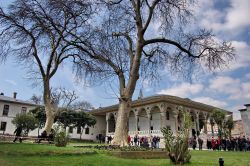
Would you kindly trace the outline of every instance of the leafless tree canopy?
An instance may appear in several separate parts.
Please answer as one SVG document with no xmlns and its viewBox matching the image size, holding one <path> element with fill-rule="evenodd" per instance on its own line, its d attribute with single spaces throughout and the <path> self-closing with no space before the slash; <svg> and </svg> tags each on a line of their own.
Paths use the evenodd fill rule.
<svg viewBox="0 0 250 166">
<path fill-rule="evenodd" d="M 33 94 L 31 98 L 29 99 L 34 103 L 40 105 L 42 104 L 42 96 L 40 96 Z"/>
<path fill-rule="evenodd" d="M 74 31 L 77 27 L 76 20 L 81 20 L 80 26 L 83 30 L 83 24 L 87 25 L 86 21 L 89 19 L 89 15 L 93 12 L 88 1 L 49 0 L 17 0 L 6 9 L 0 8 L 0 35 L 1 43 L 0 48 L 1 58 L 8 56 L 14 56 L 19 63 L 23 62 L 24 66 L 28 66 L 30 72 L 40 79 L 50 79 L 56 72 L 60 64 L 68 57 L 73 56 L 71 51 L 72 47 L 62 40 L 62 39 L 67 37 L 67 31 Z"/>
<path fill-rule="evenodd" d="M 76 93 L 75 91 L 71 91 L 64 88 L 54 88 L 49 91 L 51 91 L 51 95 L 52 101 L 55 105 L 65 108 L 70 108 L 71 106 L 79 97 Z"/>
<path fill-rule="evenodd" d="M 193 18 L 191 7 L 196 3 L 192 0 L 169 0 L 165 1 L 159 0 L 118 0 L 114 1 L 110 0 L 100 0 L 98 4 L 99 13 L 93 19 L 96 24 L 92 24 L 92 32 L 88 42 L 82 40 L 81 30 L 70 34 L 76 39 L 71 43 L 84 53 L 80 61 L 75 60 L 78 66 L 77 71 L 79 75 L 86 74 L 95 78 L 108 78 L 118 75 L 123 87 L 128 83 L 135 66 L 135 62 L 139 62 L 139 76 L 152 80 L 157 78 L 159 69 L 167 68 L 174 73 L 182 73 L 186 75 L 190 74 L 195 67 L 202 66 L 212 70 L 226 66 L 228 61 L 234 59 L 234 50 L 230 43 L 217 40 L 210 30 L 190 28 Z M 98 76 L 92 74 L 98 72 Z"/>
<path fill-rule="evenodd" d="M 62 63 L 71 57 L 75 56 L 74 47 L 64 40 L 68 38 L 69 32 L 74 32 L 80 29 L 83 38 L 87 38 L 89 29 L 88 22 L 90 16 L 93 12 L 90 1 L 85 0 L 15 0 L 6 10 L 0 7 L 0 58 L 4 59 L 9 56 L 14 56 L 18 63 L 23 63 L 29 70 L 34 80 L 39 79 L 43 86 L 43 97 L 46 113 L 46 119 L 45 129 L 48 133 L 52 126 L 57 109 L 57 105 L 52 97 L 50 84 L 50 80 L 55 74 Z"/>
</svg>

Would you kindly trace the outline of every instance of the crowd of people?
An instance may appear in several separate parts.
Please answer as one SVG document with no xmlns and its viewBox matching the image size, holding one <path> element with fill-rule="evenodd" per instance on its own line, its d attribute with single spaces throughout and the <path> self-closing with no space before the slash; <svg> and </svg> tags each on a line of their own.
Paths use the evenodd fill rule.
<svg viewBox="0 0 250 166">
<path fill-rule="evenodd" d="M 242 137 L 238 137 L 224 138 L 223 136 L 222 140 L 220 137 L 214 138 L 216 137 L 210 137 L 207 139 L 206 146 L 208 150 L 216 150 L 233 151 L 250 151 L 250 140 L 244 136 Z M 200 150 L 202 150 L 203 145 L 203 141 L 202 139 L 198 137 L 198 140 L 195 136 L 190 139 L 190 146 L 192 146 L 193 150 L 195 150 L 198 143 L 199 149 Z"/>
<path fill-rule="evenodd" d="M 139 137 L 138 135 L 133 136 L 135 137 L 128 136 L 127 141 L 128 141 L 128 145 L 131 146 L 138 146 L 147 148 L 148 147 L 155 148 L 159 148 L 160 146 L 160 137 L 158 136 L 152 136 L 148 137 L 144 136 Z M 110 136 L 106 136 L 107 138 L 107 143 L 110 144 L 113 138 Z"/>
<path fill-rule="evenodd" d="M 144 136 L 140 137 L 137 135 L 136 135 L 133 137 L 128 136 L 128 144 L 131 146 L 139 146 L 144 147 L 159 148 L 160 144 L 160 137 L 158 136 L 152 136 L 148 137 Z"/>
</svg>

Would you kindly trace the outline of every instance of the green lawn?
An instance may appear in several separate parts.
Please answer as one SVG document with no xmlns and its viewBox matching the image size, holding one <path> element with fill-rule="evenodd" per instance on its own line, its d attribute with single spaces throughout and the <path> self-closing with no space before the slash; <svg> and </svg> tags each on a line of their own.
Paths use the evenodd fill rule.
<svg viewBox="0 0 250 166">
<path fill-rule="evenodd" d="M 23 144 L 12 144 L 0 143 L 0 166 L 24 166 L 28 165 L 41 166 L 49 165 L 58 166 L 114 166 L 142 166 L 159 166 L 170 165 L 169 159 L 123 159 L 111 156 L 101 151 L 90 149 L 75 148 L 71 146 L 68 146 L 64 148 L 59 148 L 52 145 Z M 195 165 L 199 166 L 210 165 L 218 165 L 218 158 L 223 157 L 225 161 L 225 166 L 250 166 L 250 152 L 224 152 L 202 151 L 192 151 L 192 157 L 190 165 L 191 166 Z"/>
</svg>

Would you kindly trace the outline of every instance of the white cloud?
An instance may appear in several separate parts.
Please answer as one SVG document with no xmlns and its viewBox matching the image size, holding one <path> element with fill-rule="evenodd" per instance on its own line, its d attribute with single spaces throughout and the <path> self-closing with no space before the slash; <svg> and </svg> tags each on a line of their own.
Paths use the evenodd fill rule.
<svg viewBox="0 0 250 166">
<path fill-rule="evenodd" d="M 200 19 L 201 26 L 205 27 L 209 29 L 212 29 L 217 32 L 233 32 L 229 35 L 239 34 L 238 33 L 242 32 L 245 28 L 250 27 L 249 10 L 250 8 L 250 1 L 248 0 L 230 0 L 229 3 L 230 3 L 226 9 L 222 10 L 215 9 L 215 5 L 214 1 L 205 2 L 201 0 L 199 2 L 199 7 L 196 11 L 197 14 Z"/>
<path fill-rule="evenodd" d="M 15 81 L 7 79 L 4 80 L 4 81 L 11 84 L 11 85 L 16 86 L 17 84 Z"/>
<path fill-rule="evenodd" d="M 246 79 L 250 79 L 250 73 L 246 73 L 248 74 L 244 74 L 246 75 L 244 76 Z"/>
<path fill-rule="evenodd" d="M 206 104 L 218 107 L 222 107 L 223 108 L 228 105 L 226 102 L 218 100 L 208 97 L 196 97 L 198 98 L 193 98 L 192 100 Z"/>
<path fill-rule="evenodd" d="M 183 83 L 181 84 L 168 89 L 162 90 L 159 92 L 158 93 L 158 94 L 162 94 L 173 95 L 181 97 L 187 97 L 191 94 L 195 94 L 199 93 L 203 89 L 203 85 L 201 84 L 193 84 L 187 83 Z"/>
<path fill-rule="evenodd" d="M 210 83 L 209 88 L 214 91 L 229 95 L 229 99 L 234 100 L 250 99 L 250 82 L 241 82 L 240 79 L 236 79 L 226 76 L 219 76 L 209 81 Z"/>
<path fill-rule="evenodd" d="M 237 110 L 244 108 L 244 106 L 242 105 L 238 105 L 231 108 L 228 108 L 228 110 L 233 112 L 233 118 L 234 120 L 238 120 L 241 119 L 241 116 L 239 111 Z"/>
<path fill-rule="evenodd" d="M 220 76 L 215 78 L 211 80 L 210 79 L 210 83 L 209 88 L 213 90 L 216 90 L 218 92 L 222 92 L 226 94 L 234 94 L 240 91 L 239 87 L 240 81 L 239 79 L 234 79 L 230 77 L 224 76 Z"/>
<path fill-rule="evenodd" d="M 235 63 L 233 60 L 230 65 L 230 69 L 228 70 L 232 70 L 237 69 L 242 67 L 246 67 L 249 66 L 250 60 L 250 44 L 249 46 L 246 42 L 238 41 L 232 41 L 232 46 L 235 48 L 236 52 L 236 56 Z"/>
</svg>

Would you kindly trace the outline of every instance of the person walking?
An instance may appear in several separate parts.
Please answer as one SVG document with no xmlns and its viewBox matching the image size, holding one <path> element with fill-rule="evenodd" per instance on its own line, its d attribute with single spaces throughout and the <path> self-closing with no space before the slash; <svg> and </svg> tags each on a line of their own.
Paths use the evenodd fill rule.
<svg viewBox="0 0 250 166">
<path fill-rule="evenodd" d="M 18 126 L 14 132 L 15 136 L 15 139 L 13 140 L 14 144 L 18 138 L 19 140 L 19 142 L 22 143 L 21 132 L 22 134 L 22 128 L 20 125 L 19 128 Z"/>
</svg>

